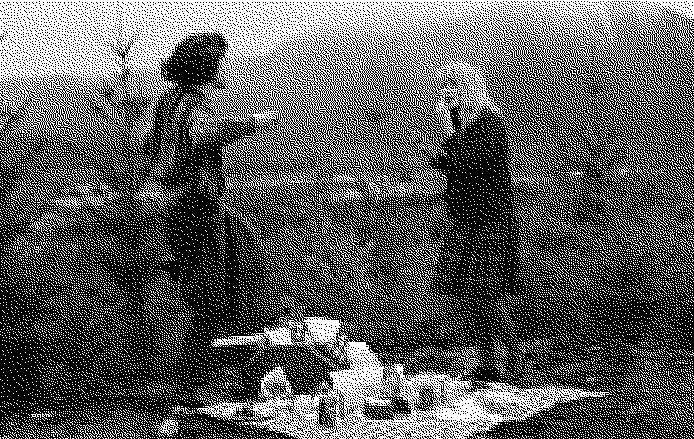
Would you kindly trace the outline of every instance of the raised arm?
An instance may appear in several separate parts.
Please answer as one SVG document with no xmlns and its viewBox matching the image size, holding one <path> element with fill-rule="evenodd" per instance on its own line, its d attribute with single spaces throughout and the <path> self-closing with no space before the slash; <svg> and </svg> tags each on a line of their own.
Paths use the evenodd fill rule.
<svg viewBox="0 0 694 439">
<path fill-rule="evenodd" d="M 429 153 L 426 155 L 427 161 L 430 167 L 442 173 L 446 174 L 455 169 L 456 165 L 454 161 L 456 157 L 455 155 L 454 146 L 455 139 L 449 137 L 443 144 L 440 149 L 440 152 L 436 153 Z"/>
<path fill-rule="evenodd" d="M 194 144 L 198 145 L 198 149 L 205 149 L 212 145 L 220 145 L 232 143 L 244 137 L 253 135 L 257 131 L 258 125 L 255 118 L 251 116 L 244 119 L 226 118 L 222 118 L 214 117 L 205 112 L 198 110 L 191 115 L 191 136 Z"/>
<path fill-rule="evenodd" d="M 217 117 L 212 116 L 212 112 L 208 106 L 202 106 L 192 112 L 189 120 L 190 134 L 194 149 L 194 153 L 202 167 L 207 178 L 218 194 L 224 190 L 223 159 L 223 147 L 243 138 L 253 135 L 261 129 L 267 127 L 271 127 L 275 125 L 277 118 L 276 112 L 271 112 L 256 114 L 244 119 Z"/>
<path fill-rule="evenodd" d="M 219 117 L 214 117 L 208 109 L 203 108 L 195 111 L 191 115 L 191 134 L 193 141 L 196 145 L 218 145 L 229 144 L 248 136 L 252 136 L 261 129 L 271 127 L 277 123 L 277 112 L 271 111 L 272 112 L 258 113 L 243 119 Z"/>
</svg>

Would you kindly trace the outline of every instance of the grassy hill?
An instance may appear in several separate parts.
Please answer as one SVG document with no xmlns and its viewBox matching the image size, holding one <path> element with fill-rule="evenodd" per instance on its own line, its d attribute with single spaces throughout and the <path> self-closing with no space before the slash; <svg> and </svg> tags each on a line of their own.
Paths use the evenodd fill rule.
<svg viewBox="0 0 694 439">
<path fill-rule="evenodd" d="M 270 108 L 281 109 L 281 129 L 228 147 L 229 206 L 248 217 L 271 275 L 272 288 L 254 298 L 268 320 L 286 295 L 303 306 L 307 313 L 342 318 L 352 326 L 354 337 L 370 341 L 409 334 L 432 315 L 446 316 L 439 298 L 426 292 L 436 254 L 441 207 L 435 195 L 442 187 L 441 179 L 426 171 L 408 132 L 419 128 L 428 139 L 433 109 L 431 75 L 435 68 L 453 58 L 464 58 L 481 67 L 489 79 L 491 93 L 504 111 L 509 130 L 518 214 L 522 225 L 525 295 L 515 307 L 526 337 L 542 337 L 568 331 L 593 344 L 619 338 L 687 345 L 692 322 L 692 229 L 690 87 L 692 21 L 667 10 L 644 4 L 609 3 L 610 29 L 597 14 L 578 15 L 566 6 L 531 5 L 521 12 L 490 3 L 464 20 L 415 14 L 375 32 L 360 28 L 334 29 L 288 42 L 266 57 L 237 59 L 229 91 L 217 99 L 219 113 L 243 115 Z M 144 356 L 155 365 L 178 350 L 188 313 L 164 279 L 128 280 L 127 211 L 117 200 L 91 207 L 65 208 L 50 203 L 75 184 L 104 182 L 121 192 L 129 175 L 130 130 L 136 122 L 128 110 L 99 110 L 101 79 L 59 77 L 12 81 L 0 87 L 6 116 L 27 103 L 0 146 L 0 162 L 18 178 L 8 180 L 0 211 L 4 234 L 2 287 L 5 299 L 13 304 L 2 330 L 9 334 L 21 327 L 26 340 L 46 346 L 54 361 L 38 374 L 54 385 L 61 373 L 76 376 L 65 364 L 90 374 L 92 384 L 104 385 L 98 364 L 109 364 L 112 383 L 129 374 Z M 163 85 L 154 73 L 141 72 L 133 77 L 137 96 L 153 97 Z M 409 197 L 376 196 L 409 185 Z M 331 201 L 340 194 L 352 196 L 352 201 Z"/>
</svg>

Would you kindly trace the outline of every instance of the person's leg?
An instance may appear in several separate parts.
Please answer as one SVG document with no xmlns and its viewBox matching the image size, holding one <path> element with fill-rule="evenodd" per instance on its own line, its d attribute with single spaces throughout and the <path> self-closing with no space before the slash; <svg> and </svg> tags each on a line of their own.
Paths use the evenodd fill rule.
<svg viewBox="0 0 694 439">
<path fill-rule="evenodd" d="M 476 366 L 471 378 L 482 381 L 495 381 L 499 379 L 499 373 L 495 358 L 495 337 L 497 296 L 499 288 L 491 282 L 486 263 L 487 259 L 486 250 L 477 240 L 467 239 L 464 246 L 458 246 L 460 263 L 456 271 L 455 288 L 455 299 L 458 310 L 459 319 L 454 324 L 460 334 L 458 338 L 459 346 L 473 346 L 476 354 Z"/>
<path fill-rule="evenodd" d="M 207 278 L 205 262 L 210 248 L 210 238 L 209 223 L 206 224 L 205 218 L 209 213 L 209 206 L 202 197 L 191 194 L 187 194 L 168 208 L 166 225 L 168 239 L 175 262 L 175 269 L 172 273 L 174 283 L 190 312 L 190 323 L 184 338 L 180 365 L 178 369 L 179 393 L 178 397 L 179 403 L 188 403 L 194 401 L 194 394 L 202 378 L 206 361 L 204 347 L 211 343 L 211 319 L 206 318 L 207 297 L 209 293 L 203 280 Z"/>
<path fill-rule="evenodd" d="M 244 323 L 243 325 L 244 316 L 247 306 L 244 299 L 245 293 L 242 289 L 240 262 L 239 258 L 240 244 L 238 236 L 241 231 L 233 227 L 231 222 L 232 218 L 229 212 L 225 210 L 223 211 L 224 243 L 224 251 L 225 255 L 224 266 L 225 285 L 224 318 L 225 325 L 228 329 L 228 335 L 245 333 Z"/>
<path fill-rule="evenodd" d="M 432 334 L 431 345 L 467 347 L 475 346 L 476 366 L 473 379 L 485 381 L 507 380 L 515 375 L 514 369 L 519 360 L 516 354 L 516 337 L 512 314 L 510 297 L 515 286 L 515 269 L 504 262 L 504 247 L 499 250 L 496 243 L 470 236 L 462 225 L 452 229 L 444 242 L 432 284 L 432 293 L 441 295 L 443 310 L 430 325 L 437 327 L 436 335 Z M 461 222 L 454 218 L 453 223 Z"/>
<path fill-rule="evenodd" d="M 202 387 L 208 383 L 212 375 L 214 368 L 211 353 L 211 342 L 213 338 L 212 324 L 205 314 L 202 310 L 194 310 L 192 317 L 191 327 L 185 342 L 185 369 L 183 377 L 182 397 L 186 405 L 197 405 L 199 402 L 199 392 Z"/>
<path fill-rule="evenodd" d="M 517 281 L 517 272 L 510 272 L 505 279 L 497 308 L 498 333 L 496 345 L 497 357 L 502 361 L 498 361 L 503 365 L 503 379 L 508 382 L 515 383 L 519 382 L 525 366 L 525 361 L 524 354 L 521 348 L 520 336 L 517 322 L 517 318 L 514 314 L 517 310 L 515 285 Z"/>
<path fill-rule="evenodd" d="M 266 291 L 255 278 L 259 276 L 265 276 L 265 272 L 247 272 L 251 270 L 259 271 L 260 266 L 253 264 L 257 261 L 249 261 L 248 258 L 259 256 L 248 248 L 250 236 L 239 218 L 224 209 L 225 269 L 225 289 L 226 299 L 224 309 L 227 314 L 223 318 L 228 335 L 249 335 L 262 331 L 264 323 L 259 321 L 259 317 L 255 306 L 258 299 L 255 295 Z M 255 349 L 245 349 L 236 351 L 233 357 L 226 359 L 225 367 L 229 367 L 233 374 L 230 378 L 234 381 L 236 391 L 233 397 L 244 400 L 255 398 L 260 392 L 260 385 L 263 376 L 273 368 L 263 368 L 261 364 L 251 364 L 251 360 L 257 356 Z M 266 281 L 263 277 L 260 282 Z"/>
<path fill-rule="evenodd" d="M 211 344 L 222 324 L 223 316 L 225 287 L 224 270 L 225 264 L 224 227 L 221 210 L 217 201 L 201 198 L 196 202 L 197 212 L 191 213 L 196 229 L 194 238 L 189 249 L 191 259 L 184 294 L 193 314 L 191 329 L 187 342 L 188 359 L 187 388 L 189 398 L 196 399 L 196 394 L 204 385 L 208 384 L 217 368 L 214 360 Z"/>
<path fill-rule="evenodd" d="M 517 378 L 517 368 L 521 367 L 521 361 L 518 343 L 517 331 L 513 316 L 512 288 L 515 284 L 515 272 L 510 272 L 507 266 L 493 261 L 491 265 L 480 270 L 480 279 L 476 296 L 481 299 L 475 308 L 476 325 L 479 336 L 479 345 L 483 354 L 483 367 L 480 373 L 490 378 L 510 382 Z"/>
<path fill-rule="evenodd" d="M 451 373 L 457 376 L 472 378 L 479 367 L 480 359 L 478 319 L 475 313 L 477 306 L 471 265 L 474 261 L 469 257 L 465 257 L 469 252 L 464 251 L 465 246 L 458 242 L 445 242 L 432 281 L 430 294 L 436 295 L 439 311 L 423 324 L 421 330 L 423 341 L 414 351 L 415 361 L 420 366 L 412 365 L 414 369 L 421 368 Z"/>
<path fill-rule="evenodd" d="M 489 303 L 483 304 L 478 302 L 476 308 L 472 313 L 474 321 L 476 345 L 479 353 L 479 366 L 473 375 L 474 379 L 482 381 L 498 381 L 501 377 L 497 361 L 496 351 L 497 345 L 495 344 L 493 315 L 488 312 L 494 305 Z"/>
</svg>

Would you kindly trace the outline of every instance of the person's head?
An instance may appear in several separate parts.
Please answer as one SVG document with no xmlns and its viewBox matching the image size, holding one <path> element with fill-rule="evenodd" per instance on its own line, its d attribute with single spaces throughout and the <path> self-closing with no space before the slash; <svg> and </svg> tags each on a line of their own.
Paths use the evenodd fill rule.
<svg viewBox="0 0 694 439">
<path fill-rule="evenodd" d="M 169 58 L 164 61 L 161 66 L 161 73 L 164 80 L 175 83 L 180 86 L 190 88 L 211 84 L 219 88 L 225 87 L 218 76 L 220 64 L 226 53 L 228 46 L 225 37 L 218 33 L 198 33 L 189 36 L 178 44 Z"/>
<path fill-rule="evenodd" d="M 486 81 L 478 71 L 467 62 L 447 64 L 436 71 L 436 85 L 439 95 L 439 102 L 438 109 L 444 118 L 451 119 L 450 129 L 459 129 L 470 116 L 476 114 L 481 110 L 487 108 L 499 114 L 500 110 L 488 95 Z"/>
</svg>

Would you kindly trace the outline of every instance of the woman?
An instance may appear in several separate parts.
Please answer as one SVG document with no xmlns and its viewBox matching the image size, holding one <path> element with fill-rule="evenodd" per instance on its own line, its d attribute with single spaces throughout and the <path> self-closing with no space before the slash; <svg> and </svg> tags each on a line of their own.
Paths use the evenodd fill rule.
<svg viewBox="0 0 694 439">
<path fill-rule="evenodd" d="M 510 314 L 510 302 L 517 294 L 519 232 L 513 206 L 508 144 L 504 122 L 498 108 L 488 95 L 484 79 L 473 67 L 466 63 L 445 65 L 437 74 L 439 93 L 437 112 L 444 137 L 443 148 L 444 153 L 430 159 L 431 166 L 447 175 L 447 185 L 444 196 L 450 228 L 444 239 L 433 287 L 437 293 L 450 299 L 451 325 L 442 325 L 448 332 L 438 334 L 444 344 L 454 345 L 463 342 L 466 334 L 480 351 L 480 364 L 475 374 L 477 379 L 488 380 L 510 379 L 514 373 L 509 369 L 508 356 L 515 346 L 515 333 Z"/>
<path fill-rule="evenodd" d="M 193 314 L 191 328 L 185 343 L 185 359 L 181 365 L 184 398 L 186 403 L 195 403 L 194 393 L 206 380 L 210 364 L 208 355 L 215 322 L 219 320 L 218 312 L 222 309 L 225 283 L 225 217 L 220 198 L 224 189 L 224 176 L 222 170 L 222 146 L 254 134 L 262 127 L 274 124 L 276 116 L 275 112 L 254 115 L 243 120 L 214 117 L 207 93 L 224 87 L 219 75 L 219 67 L 227 49 L 227 43 L 222 35 L 215 33 L 193 34 L 178 44 L 173 53 L 162 65 L 162 77 L 173 84 L 158 100 L 154 115 L 151 141 L 154 159 L 148 180 L 164 197 L 164 229 L 173 260 L 168 268 L 174 281 Z"/>
</svg>

